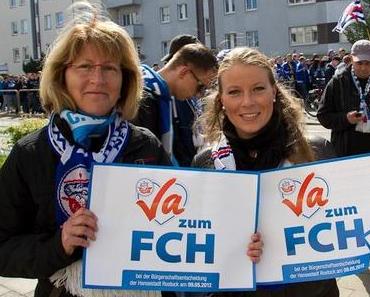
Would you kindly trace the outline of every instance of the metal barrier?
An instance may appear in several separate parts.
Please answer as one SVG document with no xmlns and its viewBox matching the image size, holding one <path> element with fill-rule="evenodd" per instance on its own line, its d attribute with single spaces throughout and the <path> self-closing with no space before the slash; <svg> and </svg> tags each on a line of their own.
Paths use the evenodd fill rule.
<svg viewBox="0 0 370 297">
<path fill-rule="evenodd" d="M 15 93 L 16 97 L 16 104 L 15 109 L 16 107 L 16 113 L 18 114 L 21 110 L 21 106 L 20 93 L 33 92 L 39 92 L 39 89 L 28 89 L 12 90 L 2 89 L 4 90 L 0 90 L 0 94 L 4 95 L 8 93 Z M 4 97 L 3 99 L 3 103 L 4 105 Z M 2 107 L 3 110 L 3 105 Z"/>
</svg>

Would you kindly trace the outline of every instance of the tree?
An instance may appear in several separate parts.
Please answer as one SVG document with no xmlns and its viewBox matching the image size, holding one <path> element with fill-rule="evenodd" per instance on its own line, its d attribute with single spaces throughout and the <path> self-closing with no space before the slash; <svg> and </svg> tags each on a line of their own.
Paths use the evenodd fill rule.
<svg viewBox="0 0 370 297">
<path fill-rule="evenodd" d="M 42 52 L 40 59 L 35 60 L 31 57 L 29 61 L 27 62 L 23 62 L 23 72 L 26 73 L 37 73 L 37 72 L 42 70 L 43 63 L 44 57 L 45 56 Z"/>
<path fill-rule="evenodd" d="M 363 0 L 361 1 L 364 12 L 366 23 L 367 24 L 357 22 L 347 27 L 344 33 L 346 36 L 349 42 L 352 44 L 358 40 L 363 39 L 370 39 L 369 33 L 370 31 L 370 0 Z"/>
</svg>

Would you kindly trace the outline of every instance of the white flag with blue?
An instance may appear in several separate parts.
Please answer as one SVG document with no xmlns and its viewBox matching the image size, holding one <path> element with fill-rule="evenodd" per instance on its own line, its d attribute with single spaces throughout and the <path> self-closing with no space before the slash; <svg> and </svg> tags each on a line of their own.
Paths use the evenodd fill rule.
<svg viewBox="0 0 370 297">
<path fill-rule="evenodd" d="M 333 32 L 336 32 L 343 33 L 348 26 L 352 24 L 357 22 L 366 24 L 365 18 L 362 5 L 360 0 L 356 0 L 352 2 L 345 8 L 345 9 L 335 28 L 334 27 Z"/>
</svg>

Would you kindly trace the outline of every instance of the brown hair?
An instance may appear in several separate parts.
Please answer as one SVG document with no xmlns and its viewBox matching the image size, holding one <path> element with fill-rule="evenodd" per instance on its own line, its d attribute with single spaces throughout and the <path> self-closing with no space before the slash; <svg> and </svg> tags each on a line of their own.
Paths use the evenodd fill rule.
<svg viewBox="0 0 370 297">
<path fill-rule="evenodd" d="M 132 119 L 136 114 L 142 90 L 142 79 L 139 60 L 133 41 L 124 29 L 110 20 L 106 20 L 99 19 L 95 8 L 90 3 L 83 3 L 87 9 L 79 9 L 81 23 L 75 21 L 66 26 L 65 30 L 60 34 L 50 49 L 46 57 L 40 83 L 40 95 L 43 106 L 47 112 L 59 112 L 66 108 L 76 111 L 76 104 L 70 94 L 66 91 L 65 78 L 65 72 L 67 65 L 72 62 L 78 55 L 84 45 L 91 44 L 107 56 L 118 60 L 121 66 L 122 72 L 122 80 L 121 95 L 116 106 L 126 120 Z M 94 11 L 92 17 L 89 17 L 88 10 Z"/>
<path fill-rule="evenodd" d="M 277 91 L 276 96 L 276 101 L 273 108 L 281 115 L 283 125 L 287 127 L 289 138 L 293 142 L 286 145 L 293 145 L 292 155 L 287 158 L 293 163 L 300 163 L 314 160 L 314 154 L 303 135 L 301 121 L 303 114 L 297 100 L 281 85 L 275 81 L 275 78 L 268 58 L 257 50 L 243 47 L 236 48 L 229 52 L 219 66 L 216 89 L 206 99 L 206 111 L 200 119 L 205 128 L 205 138 L 210 142 L 218 141 L 222 133 L 222 125 L 224 118 L 224 114 L 221 101 L 222 88 L 221 77 L 223 73 L 238 64 L 258 66 L 267 72 L 271 85 L 276 86 Z"/>
<path fill-rule="evenodd" d="M 167 64 L 169 68 L 173 69 L 181 65 L 187 65 L 189 64 L 195 68 L 201 70 L 205 71 L 209 70 L 213 68 L 216 69 L 218 65 L 217 60 L 213 53 L 210 49 L 199 43 L 189 44 L 185 45 L 178 50 Z"/>
</svg>

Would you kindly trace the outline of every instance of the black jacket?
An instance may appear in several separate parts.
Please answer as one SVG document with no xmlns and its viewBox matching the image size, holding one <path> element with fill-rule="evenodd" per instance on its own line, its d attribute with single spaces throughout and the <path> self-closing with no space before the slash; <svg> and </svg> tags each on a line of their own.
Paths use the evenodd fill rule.
<svg viewBox="0 0 370 297">
<path fill-rule="evenodd" d="M 335 75 L 329 82 L 320 101 L 317 118 L 324 127 L 331 130 L 331 141 L 335 149 L 337 156 L 345 156 L 363 153 L 370 152 L 370 133 L 363 133 L 355 131 L 355 125 L 349 123 L 347 119 L 347 113 L 359 109 L 360 99 L 358 91 L 352 79 L 350 68 L 346 68 L 341 72 Z M 368 94 L 367 103 L 369 104 L 370 98 L 370 94 Z"/>
<path fill-rule="evenodd" d="M 192 127 L 194 119 L 194 113 L 186 101 L 174 100 L 176 111 L 176 116 L 172 116 L 173 130 L 173 154 L 180 166 L 190 166 L 192 160 L 196 152 L 192 138 Z M 144 92 L 137 117 L 132 121 L 135 125 L 147 128 L 160 139 L 160 112 L 159 103 L 160 97 L 147 89 Z"/>
<path fill-rule="evenodd" d="M 58 157 L 51 148 L 48 142 L 46 127 L 23 138 L 15 145 L 0 172 L 0 275 L 7 277 L 38 278 L 39 282 L 35 292 L 35 296 L 49 296 L 53 287 L 47 279 L 58 270 L 67 266 L 81 257 L 81 250 L 76 251 L 72 256 L 67 256 L 64 252 L 61 241 L 61 232 L 55 218 L 55 176 Z M 157 165 L 170 165 L 170 160 L 158 140 L 148 131 L 130 124 L 131 134 L 128 145 L 117 162 L 122 163 L 135 163 Z M 60 296 L 70 296 L 65 293 Z"/>
</svg>

